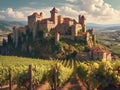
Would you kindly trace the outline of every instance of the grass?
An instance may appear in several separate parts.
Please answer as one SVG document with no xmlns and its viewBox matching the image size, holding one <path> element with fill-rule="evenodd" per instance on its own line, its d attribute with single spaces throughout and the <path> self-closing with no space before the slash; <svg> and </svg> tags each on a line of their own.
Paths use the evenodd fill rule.
<svg viewBox="0 0 120 90">
<path fill-rule="evenodd" d="M 0 56 L 0 64 L 7 66 L 8 65 L 16 65 L 14 66 L 21 65 L 28 65 L 32 64 L 41 66 L 41 65 L 45 64 L 43 65 L 47 64 L 46 65 L 50 65 L 54 63 L 53 61 L 40 59 L 28 58 L 21 57 L 13 56 Z M 50 64 L 48 64 L 48 63 L 49 63 Z"/>
</svg>

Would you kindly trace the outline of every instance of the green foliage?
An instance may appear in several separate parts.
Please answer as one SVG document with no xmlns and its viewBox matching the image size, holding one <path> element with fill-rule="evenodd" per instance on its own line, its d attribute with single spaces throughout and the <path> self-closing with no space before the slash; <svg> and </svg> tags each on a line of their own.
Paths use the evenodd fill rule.
<svg viewBox="0 0 120 90">
<path fill-rule="evenodd" d="M 81 79 L 83 83 L 87 85 L 90 90 L 93 89 L 97 88 L 100 86 L 104 87 L 108 87 L 110 85 L 120 85 L 120 61 L 101 61 L 103 62 L 97 61 L 89 61 L 81 62 L 75 61 L 75 62 L 74 64 L 72 60 L 65 61 L 67 60 L 48 60 L 34 59 L 26 58 L 11 56 L 0 56 L 0 85 L 5 85 L 9 83 L 9 71 L 11 71 L 12 77 L 12 81 L 20 86 L 22 86 L 26 87 L 26 83 L 27 83 L 29 78 L 28 75 L 28 67 L 31 63 L 32 65 L 32 73 L 33 77 L 32 82 L 33 80 L 33 85 L 37 85 L 41 84 L 42 81 L 48 80 L 48 81 L 52 88 L 54 81 L 54 76 L 57 75 L 57 86 L 60 87 L 68 80 L 70 79 L 72 74 L 73 74 L 75 68 L 74 67 L 75 64 L 77 65 L 76 68 L 78 70 L 75 70 L 77 75 Z M 57 67 L 57 71 L 55 72 L 53 69 L 55 65 Z"/>
<path fill-rule="evenodd" d="M 84 82 L 89 86 L 89 89 L 93 89 L 98 87 L 100 86 L 104 87 L 108 87 L 110 85 L 120 85 L 120 72 L 118 71 L 118 67 L 120 67 L 120 61 L 113 62 L 107 61 L 104 61 L 100 62 L 95 62 L 91 63 L 83 62 L 79 64 L 78 65 L 77 71 L 78 75 L 83 81 Z"/>
<path fill-rule="evenodd" d="M 38 39 L 39 38 L 43 38 L 43 36 L 44 32 L 42 31 L 38 31 L 37 34 Z"/>
</svg>

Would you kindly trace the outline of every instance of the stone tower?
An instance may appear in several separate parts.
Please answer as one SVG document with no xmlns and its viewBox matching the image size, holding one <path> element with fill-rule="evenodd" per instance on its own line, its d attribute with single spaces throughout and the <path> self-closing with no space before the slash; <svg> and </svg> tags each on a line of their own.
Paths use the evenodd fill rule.
<svg viewBox="0 0 120 90">
<path fill-rule="evenodd" d="M 56 26 L 58 23 L 58 11 L 55 7 L 50 11 L 51 15 L 51 19 L 54 23 Z"/>
<path fill-rule="evenodd" d="M 78 20 L 82 27 L 84 33 L 85 31 L 86 33 L 86 21 L 85 23 L 86 19 L 84 15 L 79 15 Z"/>
<path fill-rule="evenodd" d="M 28 25 L 30 30 L 33 34 L 33 38 L 35 38 L 36 34 L 37 30 L 36 32 L 37 21 L 41 21 L 42 19 L 42 13 L 38 14 L 37 12 L 33 13 L 32 15 L 28 16 Z"/>
</svg>

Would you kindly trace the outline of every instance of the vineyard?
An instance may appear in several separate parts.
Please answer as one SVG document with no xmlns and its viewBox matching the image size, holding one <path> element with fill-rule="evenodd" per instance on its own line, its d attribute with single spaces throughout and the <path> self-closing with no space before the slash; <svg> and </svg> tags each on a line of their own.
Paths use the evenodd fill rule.
<svg viewBox="0 0 120 90">
<path fill-rule="evenodd" d="M 120 60 L 112 61 L 89 61 L 81 62 L 77 60 L 48 60 L 34 59 L 26 58 L 11 56 L 0 56 L 0 90 L 96 90 L 120 90 Z"/>
</svg>

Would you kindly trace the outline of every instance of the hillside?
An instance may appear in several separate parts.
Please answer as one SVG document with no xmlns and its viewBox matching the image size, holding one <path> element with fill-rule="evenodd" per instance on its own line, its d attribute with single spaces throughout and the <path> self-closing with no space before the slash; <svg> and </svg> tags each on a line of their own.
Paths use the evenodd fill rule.
<svg viewBox="0 0 120 90">
<path fill-rule="evenodd" d="M 6 54 L 11 55 L 15 55 L 20 56 L 33 57 L 47 59 L 53 58 L 56 59 L 71 59 L 69 58 L 75 59 L 75 55 L 78 53 L 87 52 L 89 52 L 90 48 L 87 44 L 86 42 L 82 41 L 77 41 L 66 39 L 61 39 L 59 43 L 57 44 L 55 44 L 55 38 L 48 39 L 44 39 L 42 35 L 43 34 L 37 33 L 39 34 L 36 40 L 32 40 L 32 35 L 30 32 L 29 35 L 22 35 L 21 38 L 23 41 L 20 40 L 18 44 L 20 45 L 16 49 L 14 44 L 8 45 L 9 46 L 6 48 L 10 48 L 8 50 L 9 53 Z M 109 50 L 115 54 L 120 55 L 119 43 L 120 39 L 119 35 L 119 25 L 107 25 L 91 24 L 87 24 L 87 28 L 92 27 L 96 29 L 94 29 L 96 36 L 97 34 L 97 39 L 101 45 L 108 47 Z M 2 21 L 0 22 L 0 26 L 3 30 L 0 32 L 1 42 L 3 39 L 3 37 L 6 38 L 6 35 L 10 32 L 12 32 L 12 27 L 15 25 L 21 26 L 25 24 L 24 22 L 14 22 Z M 49 34 L 52 35 L 52 33 Z M 118 31 L 116 31 L 117 29 Z M 101 36 L 102 34 L 102 38 Z M 4 50 L 6 50 L 5 48 Z M 27 39 L 28 38 L 30 39 Z"/>
<path fill-rule="evenodd" d="M 89 50 L 89 46 L 84 42 L 79 42 L 67 39 L 61 39 L 56 45 L 55 40 L 54 38 L 48 39 L 40 38 L 36 40 L 33 40 L 35 41 L 30 40 L 23 42 L 19 42 L 19 45 L 16 49 L 15 46 L 13 44 L 9 43 L 7 47 L 11 47 L 6 51 L 8 51 L 10 52 L 6 54 L 11 55 L 19 56 L 32 57 L 37 58 L 48 59 L 52 59 L 50 58 L 57 59 L 70 59 L 70 58 L 74 59 L 76 54 L 76 53 L 83 52 L 88 52 Z"/>
<path fill-rule="evenodd" d="M 110 31 L 112 32 L 108 31 L 96 31 L 95 34 L 97 35 L 97 39 L 99 42 L 100 43 L 109 48 L 109 50 L 115 54 L 119 55 L 120 57 L 120 28 L 119 31 Z"/>
<path fill-rule="evenodd" d="M 13 21 L 0 21 L 0 31 L 7 32 L 12 32 L 13 28 L 12 30 L 13 26 L 17 25 L 15 26 L 21 26 L 25 25 L 25 22 L 21 22 Z"/>
<path fill-rule="evenodd" d="M 120 24 L 99 24 L 91 23 L 87 23 L 87 25 L 86 25 L 88 29 L 90 28 L 94 28 L 95 31 L 101 31 L 99 32 L 103 31 L 107 32 L 116 31 L 120 31 Z"/>
</svg>

